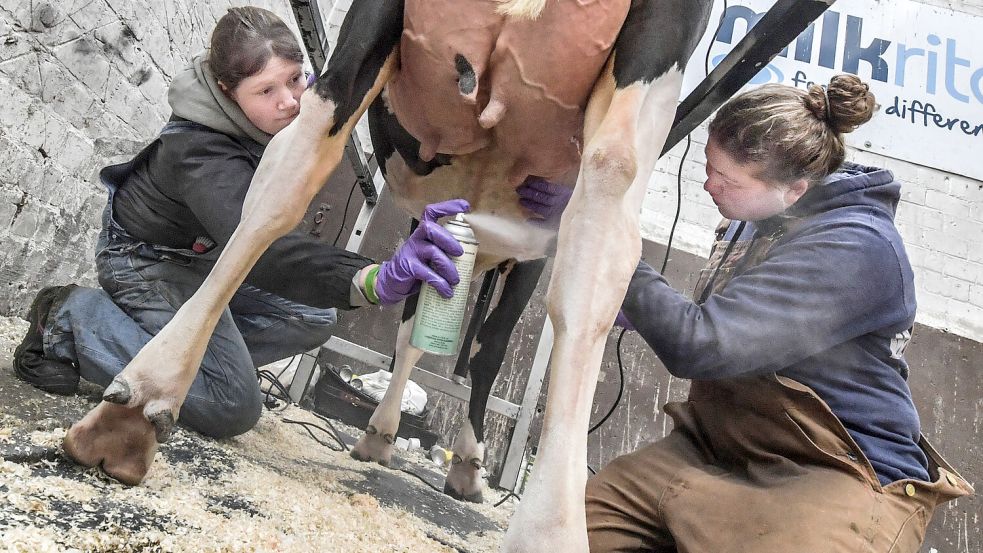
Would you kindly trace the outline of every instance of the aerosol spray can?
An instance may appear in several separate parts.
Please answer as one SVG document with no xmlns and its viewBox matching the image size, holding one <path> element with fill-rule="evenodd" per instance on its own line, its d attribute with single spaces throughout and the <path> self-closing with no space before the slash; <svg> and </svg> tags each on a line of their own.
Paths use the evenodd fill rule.
<svg viewBox="0 0 983 553">
<path fill-rule="evenodd" d="M 464 220 L 462 215 L 458 214 L 443 226 L 460 242 L 464 250 L 463 255 L 452 258 L 460 278 L 459 283 L 453 287 L 454 295 L 449 299 L 445 299 L 431 286 L 424 283 L 420 291 L 410 344 L 426 352 L 439 355 L 452 355 L 456 353 L 459 344 L 462 324 L 467 304 L 468 293 L 478 247 L 478 243 L 470 226 Z"/>
</svg>

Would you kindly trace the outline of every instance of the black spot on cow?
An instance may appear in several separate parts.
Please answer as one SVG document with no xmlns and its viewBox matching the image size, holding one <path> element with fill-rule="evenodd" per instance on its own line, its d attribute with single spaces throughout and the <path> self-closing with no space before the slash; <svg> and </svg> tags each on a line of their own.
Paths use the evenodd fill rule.
<svg viewBox="0 0 983 553">
<path fill-rule="evenodd" d="M 712 3 L 708 0 L 669 0 L 658 2 L 634 0 L 614 46 L 615 55 L 613 72 L 618 88 L 624 88 L 636 82 L 651 82 L 675 67 L 682 71 L 700 39 L 709 19 Z M 666 14 L 672 14 L 673 25 L 665 25 Z"/>
<path fill-rule="evenodd" d="M 476 76 L 473 68 L 467 58 L 460 54 L 455 55 L 455 68 L 458 74 L 458 85 L 460 90 L 463 95 L 470 95 L 474 90 L 477 84 Z"/>
<path fill-rule="evenodd" d="M 357 2 L 353 4 L 345 18 L 339 33 L 339 39 L 326 69 L 313 86 L 313 90 L 318 96 L 335 104 L 334 123 L 328 135 L 335 136 L 356 111 L 375 82 L 387 58 L 393 53 L 402 33 L 403 11 L 403 1 L 383 2 Z"/>
<path fill-rule="evenodd" d="M 389 111 L 381 94 L 370 106 L 368 112 L 370 135 L 382 173 L 387 174 L 387 162 L 396 152 L 416 175 L 424 176 L 429 174 L 438 167 L 451 164 L 452 156 L 438 153 L 431 161 L 424 162 L 419 158 L 420 142 L 401 126 L 395 115 Z"/>
</svg>

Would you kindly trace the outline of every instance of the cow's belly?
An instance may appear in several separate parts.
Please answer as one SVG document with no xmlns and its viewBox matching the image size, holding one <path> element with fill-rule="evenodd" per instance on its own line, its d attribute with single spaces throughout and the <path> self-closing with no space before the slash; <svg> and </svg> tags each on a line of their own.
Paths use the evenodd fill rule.
<svg viewBox="0 0 983 553">
<path fill-rule="evenodd" d="M 536 259 L 551 254 L 555 244 L 557 229 L 528 223 L 531 213 L 519 204 L 515 186 L 502 186 L 512 165 L 511 159 L 499 150 L 484 149 L 476 153 L 455 157 L 450 165 L 441 166 L 427 175 L 420 175 L 412 171 L 399 156 L 395 155 L 386 162 L 388 186 L 396 204 L 413 217 L 419 218 L 427 204 L 457 198 L 467 199 L 473 209 L 467 218 L 479 242 L 479 265 L 488 268 L 508 259 L 527 260 Z"/>
<path fill-rule="evenodd" d="M 511 160 L 497 185 L 513 188 L 529 174 L 555 180 L 562 178 L 580 163 L 584 109 L 594 84 L 609 55 L 628 8 L 629 0 L 561 0 L 552 2 L 536 20 L 508 20 L 494 12 L 499 3 L 493 0 L 407 0 L 400 49 L 400 68 L 387 88 L 387 103 L 403 127 L 420 142 L 420 159 L 429 160 L 437 153 L 461 156 L 492 148 L 504 159 Z"/>
</svg>

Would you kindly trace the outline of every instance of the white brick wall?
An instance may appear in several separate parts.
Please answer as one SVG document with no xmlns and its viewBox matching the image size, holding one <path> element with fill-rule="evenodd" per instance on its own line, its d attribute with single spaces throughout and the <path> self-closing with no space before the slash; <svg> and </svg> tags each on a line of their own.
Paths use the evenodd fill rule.
<svg viewBox="0 0 983 553">
<path fill-rule="evenodd" d="M 983 342 L 983 182 L 859 150 L 851 150 L 847 158 L 858 162 L 891 169 L 903 184 L 903 199 L 898 211 L 897 223 L 908 249 L 915 272 L 919 322 Z M 702 190 L 706 126 L 702 127 L 692 134 L 693 143 L 683 168 L 683 203 L 673 245 L 689 252 L 706 255 L 713 237 L 712 231 L 720 217 L 710 199 Z M 677 146 L 659 162 L 651 180 L 642 213 L 643 236 L 665 244 L 676 206 L 676 178 L 684 143 Z M 922 3 L 983 16 L 983 0 L 928 0 Z"/>
</svg>

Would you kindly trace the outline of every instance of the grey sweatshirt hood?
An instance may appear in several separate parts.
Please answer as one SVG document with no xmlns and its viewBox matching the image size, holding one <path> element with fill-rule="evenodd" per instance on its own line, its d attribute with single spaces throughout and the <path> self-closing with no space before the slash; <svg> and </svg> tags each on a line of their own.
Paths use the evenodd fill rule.
<svg viewBox="0 0 983 553">
<path fill-rule="evenodd" d="M 265 146 L 273 136 L 256 127 L 246 116 L 237 103 L 223 93 L 209 66 L 206 53 L 202 52 L 194 57 L 190 66 L 175 77 L 169 87 L 168 100 L 174 115 L 206 126 L 218 131 L 235 137 L 251 139 Z"/>
</svg>

